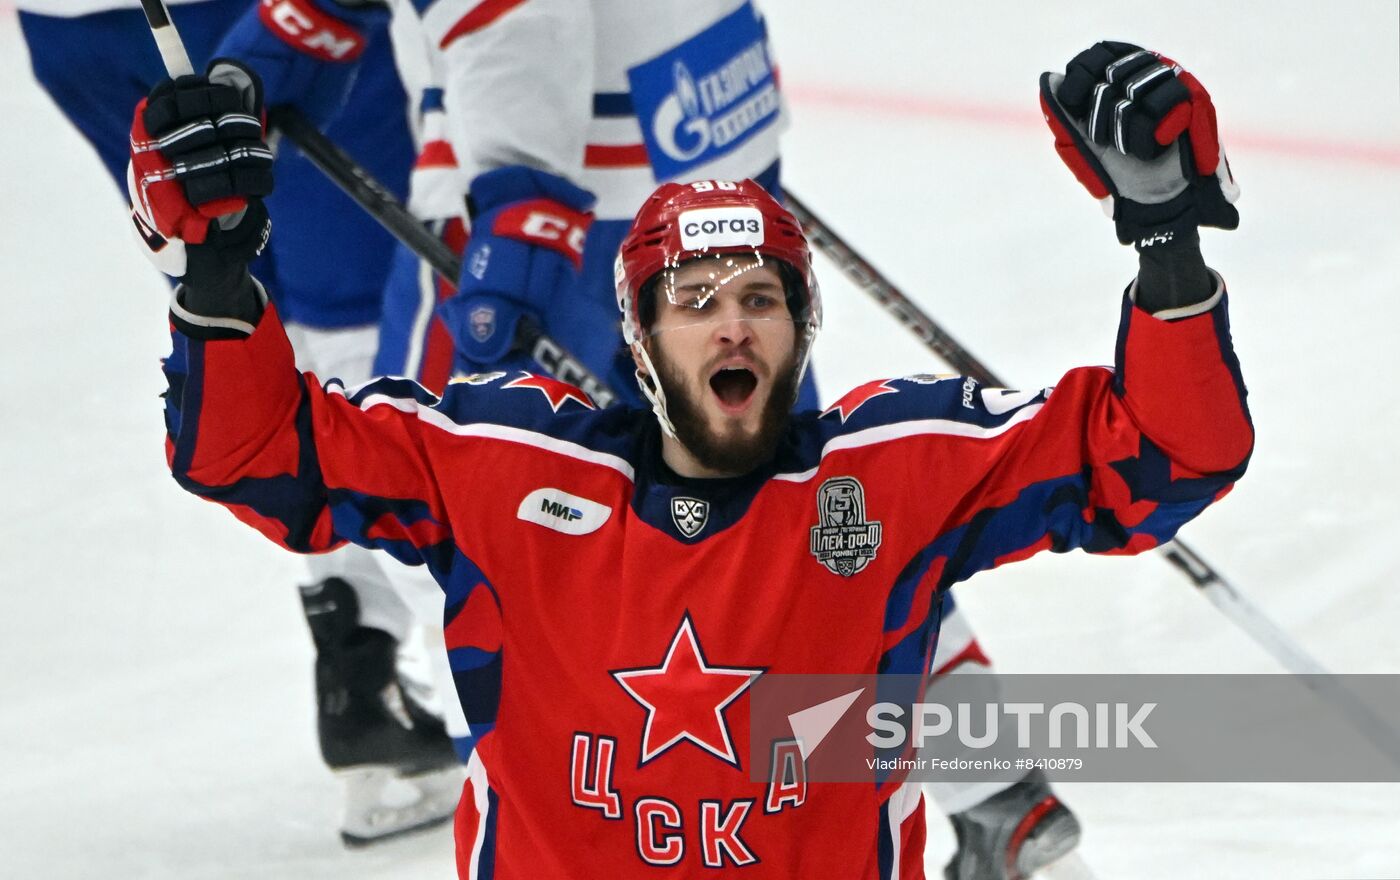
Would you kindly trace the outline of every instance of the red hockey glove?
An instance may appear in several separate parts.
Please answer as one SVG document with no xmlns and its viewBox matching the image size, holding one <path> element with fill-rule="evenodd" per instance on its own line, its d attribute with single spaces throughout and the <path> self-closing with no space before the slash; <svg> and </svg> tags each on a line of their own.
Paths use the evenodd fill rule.
<svg viewBox="0 0 1400 880">
<path fill-rule="evenodd" d="M 237 62 L 219 58 L 210 64 L 206 74 L 162 81 L 136 108 L 132 125 L 128 187 L 132 205 L 132 219 L 146 253 L 159 270 L 180 279 L 192 290 L 222 290 L 231 288 L 246 275 L 246 266 L 263 248 L 271 226 L 261 198 L 272 191 L 272 154 L 264 140 L 261 86 L 256 74 Z"/>
<path fill-rule="evenodd" d="M 1215 110 L 1208 93 L 1196 78 L 1171 60 L 1128 43 L 1101 42 L 1070 60 L 1064 75 L 1047 72 L 1040 77 L 1040 99 L 1045 118 L 1054 135 L 1057 152 L 1076 177 L 1115 220 L 1119 242 L 1142 248 L 1169 241 L 1184 231 L 1201 225 L 1234 230 L 1240 219 L 1233 205 L 1239 194 L 1217 133 Z"/>
</svg>

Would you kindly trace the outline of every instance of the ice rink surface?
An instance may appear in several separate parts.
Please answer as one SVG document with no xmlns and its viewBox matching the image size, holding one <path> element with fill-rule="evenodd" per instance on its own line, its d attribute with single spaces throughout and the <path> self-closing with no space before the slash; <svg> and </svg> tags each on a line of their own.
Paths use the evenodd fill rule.
<svg viewBox="0 0 1400 880">
<path fill-rule="evenodd" d="M 1134 41 L 1172 55 L 1211 89 L 1243 198 L 1238 233 L 1204 232 L 1205 256 L 1231 283 L 1233 324 L 1259 438 L 1249 475 L 1183 535 L 1334 672 L 1394 673 L 1400 665 L 1400 458 L 1394 450 L 1400 431 L 1400 12 L 1393 0 L 1311 2 L 1035 3 L 850 2 L 787 0 L 765 4 L 792 111 L 784 164 L 787 184 L 998 373 L 1031 387 L 1049 384 L 1071 365 L 1111 362 L 1119 292 L 1135 270 L 1133 256 L 1055 156 L 1037 109 L 1036 79 L 1100 37 Z M 4 294 L 0 363 L 10 397 L 0 441 L 0 684 L 0 876 L 20 878 L 367 878 L 452 876 L 450 835 L 444 830 L 364 852 L 344 852 L 334 832 L 339 793 L 318 759 L 312 726 L 311 649 L 294 589 L 304 567 L 213 507 L 180 493 L 164 469 L 158 359 L 166 352 L 165 287 L 129 241 L 123 205 L 92 154 L 30 79 L 12 9 L 0 8 L 0 271 Z M 1400 876 L 1400 785 L 1066 784 L 1060 790 L 1085 823 L 1084 858 L 1104 878 L 1371 878 Z M 991 655 L 1004 672 L 1276 672 L 1278 667 L 1157 558 L 1100 560 L 1074 553 L 982 575 L 958 593 Z M 942 369 L 909 335 L 823 264 L 827 319 L 815 362 L 828 399 L 867 379 Z M 928 862 L 932 877 L 953 847 L 946 821 L 932 817 Z"/>
</svg>

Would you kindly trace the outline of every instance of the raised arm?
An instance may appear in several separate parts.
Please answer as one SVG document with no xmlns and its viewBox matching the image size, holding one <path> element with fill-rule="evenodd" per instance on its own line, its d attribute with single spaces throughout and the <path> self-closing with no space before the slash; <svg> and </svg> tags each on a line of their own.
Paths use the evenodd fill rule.
<svg viewBox="0 0 1400 880">
<path fill-rule="evenodd" d="M 249 273 L 248 264 L 265 243 L 271 227 L 261 197 L 271 190 L 271 156 L 263 139 L 261 85 L 256 75 L 240 64 L 221 60 L 205 74 L 161 83 L 136 110 L 132 132 L 131 191 L 134 221 L 144 247 L 160 269 L 180 280 L 172 302 L 173 354 L 166 360 L 168 453 L 174 475 L 184 488 L 220 504 L 273 540 L 299 553 L 327 550 L 347 540 L 388 550 L 406 561 L 419 562 L 425 548 L 445 541 L 444 516 L 423 446 L 419 409 L 437 400 L 410 382 L 383 380 L 352 395 L 332 379 L 324 389 L 295 369 L 291 347 L 261 285 Z"/>
<path fill-rule="evenodd" d="M 1044 549 L 1136 553 L 1168 541 L 1181 525 L 1225 493 L 1244 470 L 1254 443 L 1245 390 L 1231 342 L 1224 282 L 1206 267 L 1199 248 L 1198 225 L 1234 228 L 1239 220 L 1232 203 L 1239 194 L 1219 143 L 1211 99 L 1198 82 L 1169 60 L 1127 44 L 1101 43 L 1073 59 L 1066 75 L 1046 74 L 1041 79 L 1042 105 L 1060 156 L 1115 221 L 1119 240 L 1139 250 L 1139 275 L 1125 293 L 1114 367 L 1071 370 L 1054 389 L 1027 393 L 963 386 L 949 413 L 975 437 L 962 453 L 982 463 L 987 476 L 968 486 L 952 532 L 945 536 L 945 586 L 985 568 Z"/>
</svg>

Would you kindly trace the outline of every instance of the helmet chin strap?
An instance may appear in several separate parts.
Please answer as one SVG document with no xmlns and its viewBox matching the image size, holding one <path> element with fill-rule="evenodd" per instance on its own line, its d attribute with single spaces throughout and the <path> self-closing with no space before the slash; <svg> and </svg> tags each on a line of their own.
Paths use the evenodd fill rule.
<svg viewBox="0 0 1400 880">
<path fill-rule="evenodd" d="M 812 351 L 817 329 L 812 323 L 806 323 L 802 332 L 802 350 L 800 361 L 796 366 L 796 376 L 794 386 L 794 394 L 800 394 L 800 389 L 802 382 L 809 367 Z"/>
<path fill-rule="evenodd" d="M 645 367 L 645 372 L 640 367 L 636 369 L 635 374 L 640 389 L 649 402 L 663 432 L 672 438 L 678 440 L 674 427 L 668 415 L 665 394 L 660 384 L 657 371 L 641 341 L 637 341 L 632 344 L 632 348 Z"/>
</svg>

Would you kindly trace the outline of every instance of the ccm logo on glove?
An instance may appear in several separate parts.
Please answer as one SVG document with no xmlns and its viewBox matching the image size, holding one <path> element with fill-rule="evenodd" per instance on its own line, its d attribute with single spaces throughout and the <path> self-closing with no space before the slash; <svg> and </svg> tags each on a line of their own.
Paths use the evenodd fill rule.
<svg viewBox="0 0 1400 880">
<path fill-rule="evenodd" d="M 267 29 L 298 50 L 321 60 L 347 62 L 355 59 L 365 50 L 365 39 L 352 27 L 319 9 L 309 0 L 260 0 L 259 17 Z"/>
<path fill-rule="evenodd" d="M 520 202 L 501 211 L 492 226 L 492 233 L 551 249 L 569 258 L 576 267 L 580 266 L 591 216 L 585 213 L 570 211 L 564 206 L 547 198 Z"/>
</svg>

